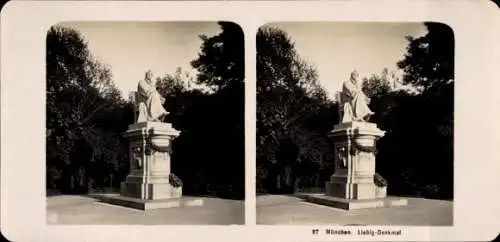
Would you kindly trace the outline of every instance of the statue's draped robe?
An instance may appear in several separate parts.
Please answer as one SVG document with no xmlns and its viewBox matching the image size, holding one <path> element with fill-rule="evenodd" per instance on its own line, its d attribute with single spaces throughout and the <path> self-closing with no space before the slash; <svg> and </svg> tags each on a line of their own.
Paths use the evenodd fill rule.
<svg viewBox="0 0 500 242">
<path fill-rule="evenodd" d="M 137 96 L 138 100 L 136 100 L 139 105 L 139 113 L 137 122 L 154 121 L 158 121 L 161 116 L 168 114 L 168 112 L 163 108 L 160 94 L 157 91 L 154 85 L 149 84 L 144 80 L 140 80 L 138 86 L 138 94 Z"/>
<path fill-rule="evenodd" d="M 343 84 L 341 96 L 341 102 L 345 105 L 346 103 L 350 105 L 344 106 L 344 117 L 342 117 L 342 122 L 361 121 L 365 119 L 364 118 L 374 113 L 368 108 L 368 99 L 365 95 L 360 88 L 359 88 L 351 81 L 345 81 Z"/>
</svg>

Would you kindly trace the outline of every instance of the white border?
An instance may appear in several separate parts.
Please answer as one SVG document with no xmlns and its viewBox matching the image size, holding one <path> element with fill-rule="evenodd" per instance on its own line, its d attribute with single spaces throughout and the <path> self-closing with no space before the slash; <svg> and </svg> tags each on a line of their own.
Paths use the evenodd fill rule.
<svg viewBox="0 0 500 242">
<path fill-rule="evenodd" d="M 500 31 L 498 9 L 494 4 L 488 1 L 367 1 L 252 2 L 248 1 L 224 2 L 156 2 L 115 1 L 103 2 L 77 1 L 73 2 L 11 1 L 4 6 L 1 13 L 1 134 L 1 217 L 2 233 L 11 241 L 85 241 L 99 239 L 106 241 L 131 241 L 232 240 L 306 241 L 313 240 L 441 240 L 492 240 L 497 233 L 499 209 L 499 183 L 497 178 L 499 169 L 496 143 L 500 143 L 497 127 L 500 101 L 498 97 L 500 75 L 496 71 L 498 66 Z M 449 24 L 454 30 L 456 42 L 455 177 L 454 227 L 403 227 L 403 235 L 395 237 L 311 237 L 312 226 L 255 226 L 255 42 L 255 30 L 263 23 L 277 21 L 386 21 L 409 22 L 435 21 Z M 246 226 L 47 226 L 45 214 L 45 128 L 45 47 L 44 43 L 46 32 L 51 25 L 63 21 L 212 21 L 225 20 L 237 22 L 245 30 L 246 76 L 246 125 Z M 318 226 L 321 230 L 327 226 Z"/>
</svg>

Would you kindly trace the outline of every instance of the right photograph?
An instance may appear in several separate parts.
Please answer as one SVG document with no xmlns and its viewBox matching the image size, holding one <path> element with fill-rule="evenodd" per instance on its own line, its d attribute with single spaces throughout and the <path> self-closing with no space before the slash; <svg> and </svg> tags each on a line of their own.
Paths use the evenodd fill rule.
<svg viewBox="0 0 500 242">
<path fill-rule="evenodd" d="M 454 61 L 455 43 L 453 30 L 445 24 L 432 22 L 276 22 L 260 26 L 256 37 L 257 53 L 256 196 L 257 224 L 266 225 L 388 225 L 411 226 L 453 226 L 454 156 Z"/>
</svg>

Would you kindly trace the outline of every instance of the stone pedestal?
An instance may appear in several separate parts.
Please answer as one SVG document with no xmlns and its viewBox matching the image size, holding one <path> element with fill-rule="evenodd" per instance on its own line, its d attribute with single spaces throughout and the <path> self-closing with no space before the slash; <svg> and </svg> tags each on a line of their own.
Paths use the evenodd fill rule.
<svg viewBox="0 0 500 242">
<path fill-rule="evenodd" d="M 338 124 L 335 128 L 329 135 L 333 142 L 335 153 L 334 166 L 335 164 L 335 172 L 331 177 L 329 182 L 327 182 L 325 187 L 326 195 L 346 199 L 372 199 L 376 197 L 376 187 L 374 183 L 375 169 L 375 146 L 376 140 L 383 136 L 385 132 L 377 128 L 376 124 L 372 123 L 357 122 Z"/>
<path fill-rule="evenodd" d="M 375 170 L 375 155 L 376 141 L 383 136 L 385 132 L 379 129 L 374 123 L 362 122 L 351 122 L 338 124 L 329 135 L 333 142 L 335 156 L 334 160 L 335 172 L 325 184 L 325 195 L 314 195 L 305 200 L 317 203 L 345 209 L 353 209 L 374 207 L 395 206 L 401 206 L 406 205 L 407 200 L 402 198 L 387 198 L 384 192 L 386 188 L 379 188 L 374 184 Z"/>
<path fill-rule="evenodd" d="M 129 142 L 130 171 L 125 180 L 121 184 L 120 195 L 116 196 L 106 196 L 103 200 L 110 203 L 144 210 L 156 208 L 164 208 L 186 206 L 202 205 L 202 199 L 181 199 L 182 193 L 182 186 L 175 186 L 169 182 L 171 144 L 172 140 L 181 133 L 174 129 L 169 123 L 155 122 L 142 122 L 130 125 L 124 136 Z"/>
<path fill-rule="evenodd" d="M 172 128 L 171 124 L 156 122 L 143 122 L 130 125 L 124 135 L 129 141 L 130 172 L 125 181 L 121 185 L 121 195 L 124 196 L 148 200 L 157 199 L 165 199 L 174 197 L 174 187 L 169 183 L 170 165 L 170 145 L 172 140 L 179 135 L 179 131 Z"/>
</svg>

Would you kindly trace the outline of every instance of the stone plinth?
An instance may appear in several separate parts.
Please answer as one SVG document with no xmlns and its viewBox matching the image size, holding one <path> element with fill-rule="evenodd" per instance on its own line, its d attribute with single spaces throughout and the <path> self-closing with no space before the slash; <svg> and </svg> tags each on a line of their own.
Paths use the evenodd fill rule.
<svg viewBox="0 0 500 242">
<path fill-rule="evenodd" d="M 197 199 L 190 201 L 186 201 L 190 199 L 181 199 L 182 193 L 182 186 L 171 184 L 169 177 L 170 173 L 170 163 L 171 141 L 181 133 L 174 129 L 169 123 L 155 122 L 143 122 L 130 125 L 124 136 L 129 142 L 130 171 L 125 180 L 121 184 L 121 188 L 120 195 L 110 195 L 102 196 L 103 201 L 119 205 L 145 210 L 149 209 L 196 205 L 202 205 L 202 199 Z"/>
<path fill-rule="evenodd" d="M 336 125 L 334 129 L 329 135 L 333 142 L 335 152 L 334 165 L 336 170 L 325 185 L 325 195 L 313 195 L 307 196 L 307 200 L 311 202 L 346 209 L 350 209 L 391 206 L 400 205 L 406 205 L 406 201 L 403 197 L 395 200 L 392 198 L 386 198 L 385 189 L 377 187 L 374 182 L 375 172 L 375 155 L 376 141 L 383 136 L 385 132 L 379 129 L 374 123 L 362 122 L 350 122 Z"/>
<path fill-rule="evenodd" d="M 116 205 L 142 210 L 148 210 L 165 208 L 184 207 L 199 206 L 203 206 L 203 201 L 202 199 L 182 197 L 175 198 L 161 199 L 145 200 L 147 199 L 140 199 L 132 197 L 123 196 L 118 194 L 99 194 L 101 195 L 93 196 L 106 203 Z"/>
<path fill-rule="evenodd" d="M 326 206 L 327 206 L 348 210 L 372 208 L 392 207 L 399 206 L 407 206 L 408 202 L 406 198 L 396 197 L 386 197 L 367 199 L 345 199 L 322 194 L 297 194 L 296 196 L 303 199 L 308 202 Z"/>
</svg>

